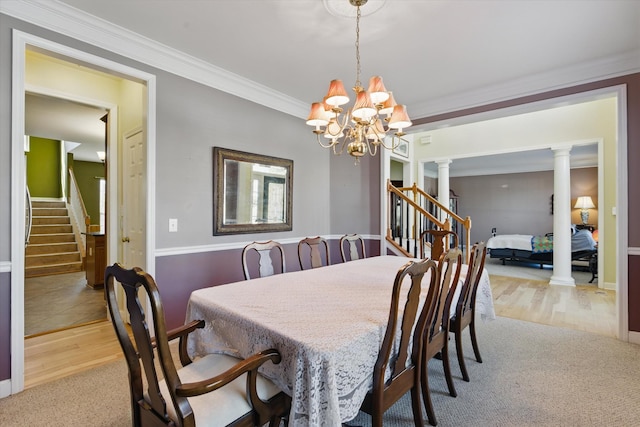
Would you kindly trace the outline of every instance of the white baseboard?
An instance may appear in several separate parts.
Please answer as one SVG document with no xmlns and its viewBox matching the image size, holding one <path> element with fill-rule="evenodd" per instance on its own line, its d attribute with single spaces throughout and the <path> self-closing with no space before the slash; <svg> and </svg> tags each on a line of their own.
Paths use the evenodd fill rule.
<svg viewBox="0 0 640 427">
<path fill-rule="evenodd" d="M 0 381 L 0 399 L 9 396 L 11 393 L 11 381 L 12 380 L 8 379 L 6 380 Z"/>
<path fill-rule="evenodd" d="M 629 330 L 628 336 L 629 340 L 627 340 L 631 343 L 640 345 L 640 332 L 630 331 Z"/>
<path fill-rule="evenodd" d="M 603 288 L 607 290 L 610 290 L 617 291 L 617 283 L 613 282 L 604 282 L 603 284 Z"/>
</svg>

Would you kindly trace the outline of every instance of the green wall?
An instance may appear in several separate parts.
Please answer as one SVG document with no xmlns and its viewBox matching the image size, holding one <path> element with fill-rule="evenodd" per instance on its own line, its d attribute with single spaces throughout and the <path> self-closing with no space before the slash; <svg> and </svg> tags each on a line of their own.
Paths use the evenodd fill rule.
<svg viewBox="0 0 640 427">
<path fill-rule="evenodd" d="M 90 216 L 92 225 L 99 225 L 100 217 L 99 207 L 100 197 L 99 188 L 100 179 L 95 177 L 100 177 L 104 178 L 105 174 L 105 165 L 101 163 L 81 161 L 74 160 L 72 166 L 85 207 L 89 216 Z"/>
<path fill-rule="evenodd" d="M 30 137 L 30 144 L 29 151 L 26 155 L 27 175 L 27 184 L 32 197 L 60 198 L 63 196 L 61 184 L 61 141 L 35 137 Z"/>
</svg>

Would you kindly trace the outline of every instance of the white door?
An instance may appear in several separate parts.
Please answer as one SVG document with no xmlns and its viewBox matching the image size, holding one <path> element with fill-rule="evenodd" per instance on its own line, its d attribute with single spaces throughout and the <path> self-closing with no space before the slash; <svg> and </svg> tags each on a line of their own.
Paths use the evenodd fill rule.
<svg viewBox="0 0 640 427">
<path fill-rule="evenodd" d="M 122 189 L 123 193 L 121 211 L 121 227 L 122 257 L 123 264 L 128 268 L 139 267 L 146 270 L 145 245 L 146 240 L 145 219 L 146 206 L 145 183 L 145 142 L 142 130 L 138 130 L 125 135 L 123 147 L 123 167 L 122 171 L 123 181 Z"/>
</svg>

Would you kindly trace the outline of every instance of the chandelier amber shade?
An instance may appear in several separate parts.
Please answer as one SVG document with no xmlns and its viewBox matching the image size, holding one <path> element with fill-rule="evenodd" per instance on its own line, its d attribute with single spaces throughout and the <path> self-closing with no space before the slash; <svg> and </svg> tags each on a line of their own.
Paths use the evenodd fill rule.
<svg viewBox="0 0 640 427">
<path fill-rule="evenodd" d="M 386 89 L 381 76 L 372 76 L 366 89 L 360 84 L 360 73 L 359 33 L 361 12 L 360 7 L 367 3 L 367 0 L 346 0 L 357 8 L 356 21 L 356 61 L 357 65 L 356 80 L 353 89 L 355 93 L 355 104 L 344 112 L 342 106 L 348 103 L 350 99 L 341 80 L 337 79 L 331 80 L 328 91 L 322 102 L 313 102 L 306 124 L 313 126 L 319 144 L 325 148 L 331 148 L 335 154 L 341 154 L 345 148 L 350 155 L 358 159 L 368 153 L 375 157 L 379 145 L 390 150 L 396 149 L 405 133 L 402 131 L 412 125 L 405 106 L 396 103 L 392 93 Z M 329 140 L 326 144 L 322 140 Z"/>
</svg>

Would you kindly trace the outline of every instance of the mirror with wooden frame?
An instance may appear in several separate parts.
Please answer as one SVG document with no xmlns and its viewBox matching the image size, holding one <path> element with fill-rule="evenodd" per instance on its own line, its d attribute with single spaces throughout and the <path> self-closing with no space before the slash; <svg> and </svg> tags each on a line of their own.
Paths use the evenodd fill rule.
<svg viewBox="0 0 640 427">
<path fill-rule="evenodd" d="M 293 160 L 284 159 L 218 147 L 214 147 L 213 153 L 214 173 L 214 235 L 287 231 L 292 230 L 292 199 L 293 177 Z"/>
</svg>

